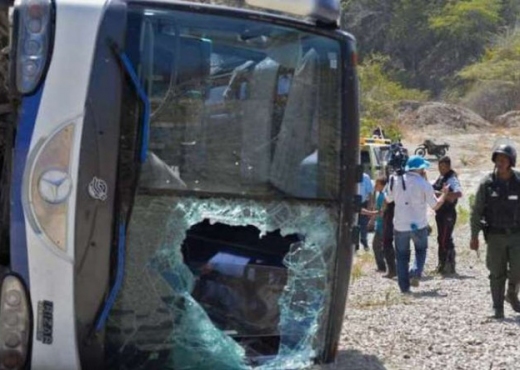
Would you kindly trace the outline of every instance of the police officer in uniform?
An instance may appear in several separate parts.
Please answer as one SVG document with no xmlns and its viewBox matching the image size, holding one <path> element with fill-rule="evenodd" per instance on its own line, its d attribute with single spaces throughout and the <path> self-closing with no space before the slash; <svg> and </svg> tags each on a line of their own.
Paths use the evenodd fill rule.
<svg viewBox="0 0 520 370">
<path fill-rule="evenodd" d="M 436 195 L 440 197 L 442 188 L 447 184 L 449 187 L 449 192 L 446 196 L 446 200 L 442 206 L 436 212 L 436 221 L 438 234 L 437 238 L 438 244 L 438 263 L 437 272 L 443 274 L 452 274 L 456 273 L 455 268 L 456 263 L 455 258 L 456 253 L 452 235 L 453 233 L 457 218 L 457 213 L 456 209 L 457 201 L 462 195 L 461 187 L 456 174 L 451 167 L 451 161 L 450 157 L 446 156 L 439 160 L 438 167 L 440 175 L 433 185 Z"/>
<path fill-rule="evenodd" d="M 517 287 L 520 282 L 520 173 L 512 169 L 516 164 L 517 153 L 513 146 L 508 144 L 501 144 L 496 147 L 492 154 L 492 160 L 495 165 L 494 171 L 483 179 L 478 188 L 471 216 L 471 234 L 470 249 L 479 250 L 478 232 L 483 230 L 487 246 L 486 264 L 490 273 L 489 278 L 495 318 L 504 318 L 504 300 L 508 301 L 515 312 L 520 312 L 520 304 L 517 294 Z M 505 294 L 505 287 L 509 269 L 509 282 L 507 294 Z"/>
<path fill-rule="evenodd" d="M 391 279 L 397 275 L 396 270 L 396 262 L 395 251 L 393 243 L 394 239 L 394 235 L 393 221 L 395 210 L 395 202 L 388 203 L 385 201 L 383 216 L 383 250 L 385 261 L 387 265 L 387 274 L 383 277 Z"/>
</svg>

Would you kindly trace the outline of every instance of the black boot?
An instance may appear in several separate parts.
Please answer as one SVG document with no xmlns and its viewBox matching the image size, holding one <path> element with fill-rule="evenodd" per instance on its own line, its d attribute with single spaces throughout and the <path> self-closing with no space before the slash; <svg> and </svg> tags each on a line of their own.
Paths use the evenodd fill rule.
<svg viewBox="0 0 520 370">
<path fill-rule="evenodd" d="M 494 317 L 498 319 L 504 318 L 504 308 L 505 282 L 501 282 L 491 281 L 490 284 L 493 303 L 494 313 Z"/>
<path fill-rule="evenodd" d="M 505 317 L 504 313 L 504 309 L 503 306 L 499 308 L 494 308 L 494 318 L 499 319 L 503 319 Z"/>
<path fill-rule="evenodd" d="M 509 282 L 508 285 L 507 293 L 505 299 L 511 306 L 514 311 L 520 313 L 520 302 L 518 298 L 518 292 L 520 285 Z"/>
<path fill-rule="evenodd" d="M 438 251 L 438 264 L 436 270 L 437 273 L 442 274 L 444 273 L 445 268 L 446 256 L 447 258 L 445 250 L 439 244 Z"/>
<path fill-rule="evenodd" d="M 383 276 L 386 278 L 392 278 L 396 276 L 396 265 L 395 252 L 393 246 L 391 247 L 384 248 L 384 256 L 387 266 L 387 274 Z"/>
<path fill-rule="evenodd" d="M 448 250 L 446 258 L 446 262 L 443 270 L 442 273 L 447 275 L 456 274 L 455 252 L 455 251 L 456 250 Z"/>
</svg>

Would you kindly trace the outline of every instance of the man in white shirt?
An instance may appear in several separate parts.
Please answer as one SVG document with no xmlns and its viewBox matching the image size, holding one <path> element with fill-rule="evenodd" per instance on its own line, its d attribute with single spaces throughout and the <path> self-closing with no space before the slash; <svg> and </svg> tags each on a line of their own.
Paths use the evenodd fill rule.
<svg viewBox="0 0 520 370">
<path fill-rule="evenodd" d="M 411 286 L 418 286 L 423 270 L 426 258 L 428 244 L 427 211 L 428 205 L 435 211 L 444 203 L 445 196 L 448 191 L 448 186 L 443 186 L 441 196 L 437 198 L 431 185 L 426 179 L 425 171 L 431 164 L 423 158 L 415 155 L 409 158 L 405 167 L 406 173 L 402 176 L 392 176 L 387 197 L 388 202 L 395 201 L 394 227 L 397 267 L 398 284 L 402 293 L 408 293 Z M 410 240 L 413 240 L 415 249 L 415 260 L 411 270 L 409 272 L 410 254 Z"/>
</svg>

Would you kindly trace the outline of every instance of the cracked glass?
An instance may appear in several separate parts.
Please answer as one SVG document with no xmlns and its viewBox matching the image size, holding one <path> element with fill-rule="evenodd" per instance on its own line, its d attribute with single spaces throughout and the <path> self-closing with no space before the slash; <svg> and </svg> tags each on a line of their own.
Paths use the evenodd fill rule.
<svg viewBox="0 0 520 370">
<path fill-rule="evenodd" d="M 124 285 L 107 324 L 106 339 L 110 366 L 122 368 L 221 369 L 266 369 L 301 368 L 311 364 L 324 340 L 321 325 L 325 322 L 331 289 L 330 285 L 337 229 L 336 211 L 320 206 L 274 202 L 174 197 L 158 197 L 139 195 L 136 200 L 129 231 Z M 252 227 L 258 231 L 258 238 L 244 237 L 239 231 L 236 240 L 222 247 L 218 227 L 244 227 Z M 213 246 L 209 254 L 194 243 L 186 246 L 190 228 L 206 223 L 204 232 L 195 235 L 203 239 L 203 244 Z M 271 236 L 268 242 L 282 249 L 283 253 L 267 252 L 254 242 Z M 186 248 L 200 254 L 198 259 L 187 259 Z M 281 246 L 287 238 L 287 247 Z M 215 226 L 218 232 L 209 231 Z"/>
<path fill-rule="evenodd" d="M 130 12 L 126 51 L 137 71 L 151 104 L 150 139 L 148 145 L 149 155 L 142 172 L 143 186 L 156 189 L 256 196 L 331 199 L 338 198 L 341 126 L 341 90 L 340 45 L 338 41 L 298 30 L 252 20 L 181 11 L 137 8 Z"/>
<path fill-rule="evenodd" d="M 123 285 L 105 327 L 105 351 L 108 367 L 124 369 L 192 369 L 201 370 L 258 369 L 271 370 L 304 368 L 312 363 L 325 347 L 336 263 L 339 210 L 339 176 L 341 125 L 341 73 L 340 46 L 338 41 L 303 31 L 247 18 L 136 6 L 129 9 L 126 52 L 136 69 L 152 108 L 147 160 L 142 167 L 128 231 Z"/>
</svg>

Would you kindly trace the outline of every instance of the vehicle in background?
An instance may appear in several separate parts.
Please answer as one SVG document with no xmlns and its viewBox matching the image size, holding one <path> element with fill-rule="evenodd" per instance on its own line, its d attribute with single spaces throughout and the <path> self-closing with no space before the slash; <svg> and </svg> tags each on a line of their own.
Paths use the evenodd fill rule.
<svg viewBox="0 0 520 370">
<path fill-rule="evenodd" d="M 425 139 L 422 144 L 421 144 L 415 149 L 414 154 L 424 157 L 426 156 L 426 154 L 435 156 L 438 160 L 439 159 L 445 156 L 451 145 L 447 143 L 440 144 L 436 144 L 433 140 L 429 139 Z"/>
<path fill-rule="evenodd" d="M 385 175 L 385 169 L 387 165 L 390 151 L 391 140 L 378 137 L 367 138 L 363 136 L 360 140 L 360 148 L 361 164 L 365 173 L 366 173 L 374 180 L 381 175 Z"/>
</svg>

